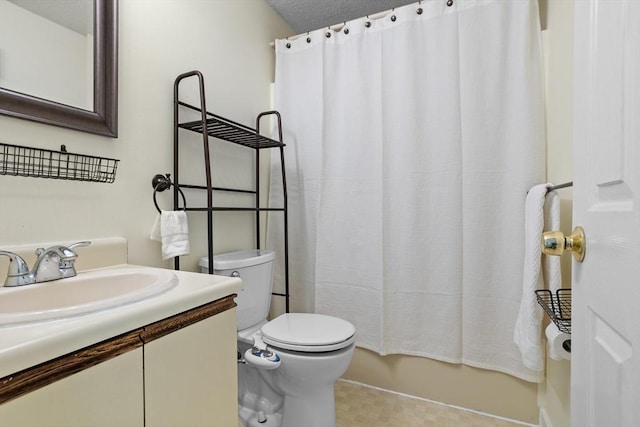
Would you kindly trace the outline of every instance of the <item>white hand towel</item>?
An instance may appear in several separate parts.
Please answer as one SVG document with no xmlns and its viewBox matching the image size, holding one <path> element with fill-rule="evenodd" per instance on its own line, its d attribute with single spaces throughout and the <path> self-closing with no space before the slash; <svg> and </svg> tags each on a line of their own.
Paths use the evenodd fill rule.
<svg viewBox="0 0 640 427">
<path fill-rule="evenodd" d="M 520 350 L 524 365 L 530 369 L 541 372 L 543 368 L 543 348 L 541 338 L 541 327 L 542 311 L 537 305 L 534 291 L 544 287 L 541 271 L 541 256 L 540 241 L 544 227 L 544 207 L 548 184 L 540 184 L 530 189 L 527 195 L 525 205 L 525 241 L 524 266 L 521 302 L 514 332 L 514 341 Z"/>
<path fill-rule="evenodd" d="M 164 261 L 176 256 L 180 256 L 189 254 L 189 246 L 188 225 L 186 212 L 182 211 L 162 211 L 156 218 L 151 233 L 151 239 L 161 241 L 162 245 L 162 254 Z"/>
<path fill-rule="evenodd" d="M 155 218 L 154 221 L 150 235 L 151 240 L 159 241 L 160 243 L 161 239 L 161 233 L 160 229 L 161 219 L 161 213 L 158 213 Z"/>
<path fill-rule="evenodd" d="M 555 295 L 556 291 L 562 287 L 561 266 L 561 258 L 557 256 L 553 256 L 543 255 L 544 263 L 544 280 L 548 287 L 553 293 Z M 545 231 L 556 230 L 560 230 L 560 197 L 556 191 L 551 191 L 546 194 L 545 213 L 545 222 L 544 229 Z"/>
</svg>

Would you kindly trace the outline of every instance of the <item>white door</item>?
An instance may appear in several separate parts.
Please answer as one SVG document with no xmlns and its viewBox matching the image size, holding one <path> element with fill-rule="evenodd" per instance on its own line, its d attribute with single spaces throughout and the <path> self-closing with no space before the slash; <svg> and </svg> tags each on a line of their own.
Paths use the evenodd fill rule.
<svg viewBox="0 0 640 427">
<path fill-rule="evenodd" d="M 640 0 L 576 0 L 575 6 L 574 179 L 574 204 L 573 223 L 584 227 L 587 242 L 585 262 L 573 264 L 573 283 L 571 401 L 572 427 L 640 427 L 640 121 Z"/>
</svg>

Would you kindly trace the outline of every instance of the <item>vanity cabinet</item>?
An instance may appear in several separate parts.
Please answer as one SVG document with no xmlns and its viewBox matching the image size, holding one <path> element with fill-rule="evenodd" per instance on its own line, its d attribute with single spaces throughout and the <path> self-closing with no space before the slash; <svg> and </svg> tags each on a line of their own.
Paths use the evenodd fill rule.
<svg viewBox="0 0 640 427">
<path fill-rule="evenodd" d="M 85 427 L 144 426 L 144 397 L 142 376 L 143 351 L 141 347 L 133 350 L 29 393 L 0 406 L 0 427 L 36 427 L 40 426 L 63 427 Z"/>
<path fill-rule="evenodd" d="M 225 427 L 237 425 L 237 354 L 236 331 L 226 325 L 235 324 L 235 308 L 158 339 L 144 346 L 144 368 L 146 425 L 155 427 L 170 426 L 208 426 Z"/>
<path fill-rule="evenodd" d="M 0 416 L 0 426 L 5 427 L 125 427 L 199 426 L 224 427 L 237 425 L 236 311 L 232 295 L 226 297 L 91 346 L 0 379 Z"/>
</svg>

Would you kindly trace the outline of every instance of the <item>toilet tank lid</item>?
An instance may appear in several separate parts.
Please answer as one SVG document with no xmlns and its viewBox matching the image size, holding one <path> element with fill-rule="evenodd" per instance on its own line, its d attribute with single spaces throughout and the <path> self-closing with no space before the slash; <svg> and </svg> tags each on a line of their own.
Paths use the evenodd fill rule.
<svg viewBox="0 0 640 427">
<path fill-rule="evenodd" d="M 213 258 L 213 262 L 214 270 L 222 270 L 235 269 L 263 264 L 272 261 L 275 257 L 274 251 L 262 249 L 252 249 L 250 250 L 243 250 L 214 255 Z M 205 256 L 199 259 L 199 266 L 206 268 L 208 267 L 208 257 Z"/>
</svg>

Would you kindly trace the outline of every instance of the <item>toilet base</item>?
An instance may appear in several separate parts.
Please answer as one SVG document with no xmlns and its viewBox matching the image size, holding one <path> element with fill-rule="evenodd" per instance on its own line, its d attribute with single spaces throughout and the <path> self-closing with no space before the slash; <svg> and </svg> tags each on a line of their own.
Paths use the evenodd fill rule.
<svg viewBox="0 0 640 427">
<path fill-rule="evenodd" d="M 262 411 L 256 411 L 247 407 L 239 406 L 239 416 L 241 420 L 246 427 L 281 427 L 282 419 L 281 414 L 277 413 L 266 414 Z"/>
<path fill-rule="evenodd" d="M 281 427 L 283 399 L 281 395 L 275 391 L 266 383 L 262 379 L 259 373 L 259 369 L 247 364 L 238 364 L 238 402 L 239 416 L 243 423 L 248 427 Z"/>
<path fill-rule="evenodd" d="M 285 395 L 283 400 L 274 404 L 266 398 L 251 393 L 245 392 L 239 400 L 238 405 L 240 418 L 246 427 L 300 427 L 300 420 L 304 420 L 304 427 L 336 427 L 335 410 L 335 397 L 333 390 L 325 392 L 308 395 L 303 398 Z"/>
<path fill-rule="evenodd" d="M 310 354 L 275 348 L 282 360 L 280 368 L 273 370 L 258 370 L 265 383 L 270 385 L 283 399 L 282 404 L 282 427 L 335 427 L 335 399 L 334 388 L 336 380 L 346 371 L 353 356 L 354 345 L 352 342 L 348 347 L 335 351 Z"/>
<path fill-rule="evenodd" d="M 337 379 L 347 370 L 353 355 L 354 345 L 352 341 L 347 347 L 334 351 L 306 353 L 275 347 L 270 347 L 281 358 L 281 365 L 276 369 L 265 369 L 253 366 L 245 362 L 238 365 L 239 416 L 248 427 L 336 427 L 334 386 Z M 238 352 L 243 355 L 251 345 L 239 335 Z"/>
<path fill-rule="evenodd" d="M 285 396 L 283 408 L 284 417 L 282 421 L 281 427 L 298 427 L 300 424 L 300 420 L 305 420 L 304 427 L 336 427 L 335 408 L 335 397 L 333 391 L 319 394 L 302 399 L 292 396 Z"/>
</svg>

